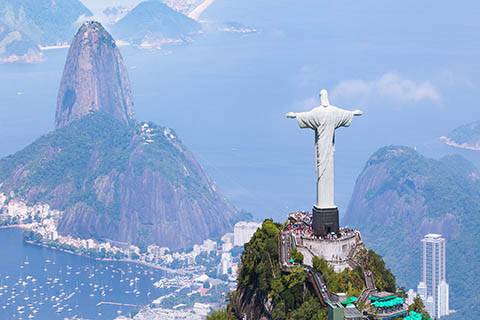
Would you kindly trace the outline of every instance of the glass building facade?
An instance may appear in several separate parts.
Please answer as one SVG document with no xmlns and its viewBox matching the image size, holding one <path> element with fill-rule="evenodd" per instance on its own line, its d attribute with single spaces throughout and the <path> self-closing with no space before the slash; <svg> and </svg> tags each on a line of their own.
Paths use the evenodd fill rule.
<svg viewBox="0 0 480 320">
<path fill-rule="evenodd" d="M 422 241 L 423 258 L 422 269 L 422 280 L 418 287 L 418 291 L 425 305 L 426 309 L 429 313 L 431 317 L 438 318 L 448 315 L 449 307 L 448 305 L 449 301 L 449 288 L 446 279 L 446 256 L 445 239 L 440 236 L 442 235 L 430 233 L 426 235 Z"/>
</svg>

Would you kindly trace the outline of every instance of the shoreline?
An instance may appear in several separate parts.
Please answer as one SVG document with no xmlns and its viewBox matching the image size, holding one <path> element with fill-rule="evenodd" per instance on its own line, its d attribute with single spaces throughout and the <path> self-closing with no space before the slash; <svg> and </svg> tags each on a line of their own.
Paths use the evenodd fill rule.
<svg viewBox="0 0 480 320">
<path fill-rule="evenodd" d="M 156 269 L 165 271 L 169 273 L 183 274 L 183 275 L 193 273 L 190 271 L 185 271 L 184 269 L 180 270 L 171 269 L 163 266 L 143 261 L 128 259 L 96 258 L 85 255 L 72 251 L 47 245 L 48 244 L 34 242 L 34 241 L 22 239 L 24 243 L 31 245 L 65 253 L 97 261 L 110 262 L 122 262 L 133 263 Z M 28 226 L 22 225 L 12 225 L 8 226 L 1 226 L 0 229 L 18 228 L 19 229 L 29 230 Z"/>
<path fill-rule="evenodd" d="M 199 21 L 199 18 L 204 11 L 212 4 L 213 4 L 214 0 L 205 0 L 198 6 L 188 14 L 188 17 L 193 19 L 197 21 Z"/>
<path fill-rule="evenodd" d="M 40 46 L 39 44 L 39 49 L 42 51 L 54 50 L 61 49 L 69 48 L 70 46 L 70 44 L 64 44 L 62 45 L 46 46 Z"/>
<path fill-rule="evenodd" d="M 22 225 L 19 224 L 15 225 L 10 225 L 4 226 L 0 226 L 0 229 L 6 229 L 15 228 L 27 230 L 29 229 L 29 226 L 27 225 Z"/>
<path fill-rule="evenodd" d="M 457 143 L 445 136 L 441 136 L 440 139 L 441 140 L 445 142 L 445 144 L 446 144 L 453 147 L 464 149 L 476 151 L 480 151 L 480 147 L 478 147 L 472 146 L 466 143 L 460 144 Z"/>
</svg>

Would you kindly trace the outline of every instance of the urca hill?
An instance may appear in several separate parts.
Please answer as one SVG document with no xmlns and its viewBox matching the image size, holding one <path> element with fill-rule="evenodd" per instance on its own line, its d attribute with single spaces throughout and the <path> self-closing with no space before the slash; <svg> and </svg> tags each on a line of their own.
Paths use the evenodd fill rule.
<svg viewBox="0 0 480 320">
<path fill-rule="evenodd" d="M 59 225 L 59 233 L 85 238 L 108 239 L 142 245 L 155 244 L 172 248 L 186 247 L 210 237 L 221 235 L 231 228 L 239 214 L 216 189 L 214 184 L 193 156 L 181 142 L 173 130 L 151 123 L 139 123 L 135 121 L 129 81 L 125 66 L 114 40 L 98 22 L 87 22 L 80 28 L 73 41 L 69 51 L 59 92 L 54 131 L 43 136 L 21 151 L 0 160 L 0 191 L 22 199 L 30 203 L 48 203 L 52 208 L 66 211 Z"/>
</svg>

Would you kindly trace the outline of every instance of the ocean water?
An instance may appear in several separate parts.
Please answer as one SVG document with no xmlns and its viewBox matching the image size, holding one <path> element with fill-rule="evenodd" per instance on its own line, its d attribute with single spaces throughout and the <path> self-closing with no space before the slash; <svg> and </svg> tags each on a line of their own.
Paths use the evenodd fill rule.
<svg viewBox="0 0 480 320">
<path fill-rule="evenodd" d="M 306 111 L 318 103 L 317 96 L 322 87 L 333 93 L 339 84 L 357 79 L 362 86 L 330 97 L 330 103 L 346 109 L 361 108 L 365 114 L 355 118 L 351 127 L 338 129 L 336 136 L 335 172 L 336 201 L 341 213 L 345 212 L 357 177 L 372 153 L 382 146 L 394 144 L 413 147 L 423 154 L 437 158 L 445 154 L 460 153 L 480 166 L 480 153 L 446 147 L 438 138 L 457 126 L 480 118 L 478 87 L 480 83 L 479 40 L 471 35 L 480 32 L 480 3 L 466 0 L 452 6 L 449 2 L 427 1 L 321 1 L 317 0 L 291 1 L 216 0 L 203 14 L 205 34 L 190 44 L 149 51 L 126 47 L 120 48 L 130 75 L 137 119 L 151 121 L 173 128 L 218 185 L 218 189 L 237 207 L 252 212 L 258 220 L 270 217 L 282 222 L 289 211 L 310 209 L 315 199 L 315 178 L 313 148 L 313 132 L 299 129 L 295 121 L 284 117 L 287 111 Z M 24 319 L 33 313 L 36 319 L 60 319 L 77 315 L 90 319 L 112 319 L 121 311 L 124 315 L 135 308 L 96 304 L 107 301 L 139 305 L 146 304 L 164 293 L 153 286 L 153 282 L 166 275 L 160 271 L 123 263 L 100 262 L 22 243 L 20 230 L 1 228 L 0 233 L 0 303 L 0 319 Z M 0 158 L 16 152 L 53 128 L 57 94 L 67 53 L 66 49 L 46 51 L 46 62 L 34 65 L 0 64 Z M 258 29 L 257 33 L 244 35 L 218 32 L 218 24 L 235 22 Z M 420 88 L 426 84 L 434 88 L 439 99 L 421 99 L 407 88 Z M 385 74 L 395 74 L 398 79 L 392 86 L 382 87 L 380 80 Z M 139 278 L 133 285 L 141 294 L 133 294 L 129 279 Z"/>
<path fill-rule="evenodd" d="M 203 14 L 205 34 L 190 44 L 151 51 L 120 47 L 129 71 L 137 119 L 152 121 L 173 128 L 217 183 L 219 188 L 238 208 L 251 211 L 258 220 L 270 217 L 282 221 L 288 211 L 310 209 L 315 199 L 315 178 L 313 150 L 313 132 L 299 129 L 295 121 L 284 117 L 287 111 L 306 111 L 318 103 L 317 95 L 322 87 L 333 93 L 339 84 L 354 80 L 362 81 L 363 89 L 330 96 L 331 103 L 346 109 L 360 108 L 365 111 L 363 116 L 355 118 L 351 127 L 337 130 L 335 163 L 336 201 L 341 213 L 345 212 L 356 179 L 370 155 L 380 147 L 391 144 L 408 145 L 427 155 L 436 157 L 457 151 L 444 146 L 438 138 L 459 125 L 480 117 L 480 109 L 476 107 L 477 98 L 479 41 L 465 37 L 480 28 L 476 14 L 480 9 L 478 3 L 467 1 L 453 8 L 447 4 L 430 1 L 425 3 L 385 1 L 305 1 L 298 3 L 287 1 L 217 0 Z M 1 140 L 0 157 L 19 150 L 53 128 L 57 92 L 67 50 L 46 51 L 47 62 L 36 65 L 0 65 L 0 134 Z M 227 22 L 235 22 L 258 29 L 257 33 L 246 35 L 218 32 L 218 25 Z M 408 87 L 419 88 L 426 84 L 434 88 L 437 99 L 421 98 L 421 91 L 409 91 Z M 379 79 L 392 73 L 398 78 L 390 87 L 381 87 Z M 452 14 L 463 16 L 462 20 L 450 19 Z"/>
<path fill-rule="evenodd" d="M 145 267 L 140 265 L 121 262 L 98 261 L 24 243 L 22 239 L 22 229 L 0 229 L 0 255 L 1 259 L 0 268 L 0 319 L 28 319 L 30 315 L 35 319 L 60 319 L 77 317 L 84 319 L 113 319 L 119 315 L 127 315 L 141 307 L 150 303 L 155 299 L 167 293 L 169 289 L 160 289 L 152 285 L 161 278 L 167 276 L 163 271 Z M 117 304 L 104 304 L 104 302 L 115 303 Z M 126 304 L 130 306 L 116 305 Z"/>
</svg>

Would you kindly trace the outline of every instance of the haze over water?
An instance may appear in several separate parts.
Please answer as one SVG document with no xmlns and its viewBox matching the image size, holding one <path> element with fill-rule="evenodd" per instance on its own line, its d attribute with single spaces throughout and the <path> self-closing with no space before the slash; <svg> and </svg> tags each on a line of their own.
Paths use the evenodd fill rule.
<svg viewBox="0 0 480 320">
<path fill-rule="evenodd" d="M 170 48 L 170 54 L 160 51 L 147 51 L 126 47 L 120 49 L 129 70 L 137 119 L 172 127 L 217 182 L 220 190 L 238 207 L 250 211 L 259 219 L 271 217 L 282 221 L 288 211 L 311 209 L 315 197 L 313 145 L 313 132 L 299 129 L 295 121 L 284 118 L 287 111 L 305 111 L 318 104 L 318 93 L 322 87 L 330 90 L 330 103 L 346 109 L 361 108 L 366 114 L 355 118 L 350 128 L 338 129 L 336 139 L 336 200 L 341 212 L 345 211 L 356 179 L 369 156 L 381 146 L 392 144 L 408 145 L 427 155 L 436 157 L 456 151 L 442 145 L 438 138 L 458 125 L 480 118 L 480 109 L 476 108 L 478 79 L 478 39 L 465 39 L 465 34 L 476 34 L 480 26 L 477 18 L 480 5 L 472 0 L 454 6 L 438 2 L 353 1 L 305 1 L 299 4 L 288 1 L 269 1 L 265 2 L 218 0 L 201 17 L 208 21 L 205 35 L 186 45 Z M 56 98 L 67 50 L 46 51 L 47 62 L 37 65 L 0 65 L 0 87 L 1 157 L 16 152 L 53 128 Z M 218 24 L 231 21 L 238 22 L 258 30 L 256 34 L 241 35 L 216 31 Z M 462 22 L 451 18 L 462 15 Z"/>
</svg>

